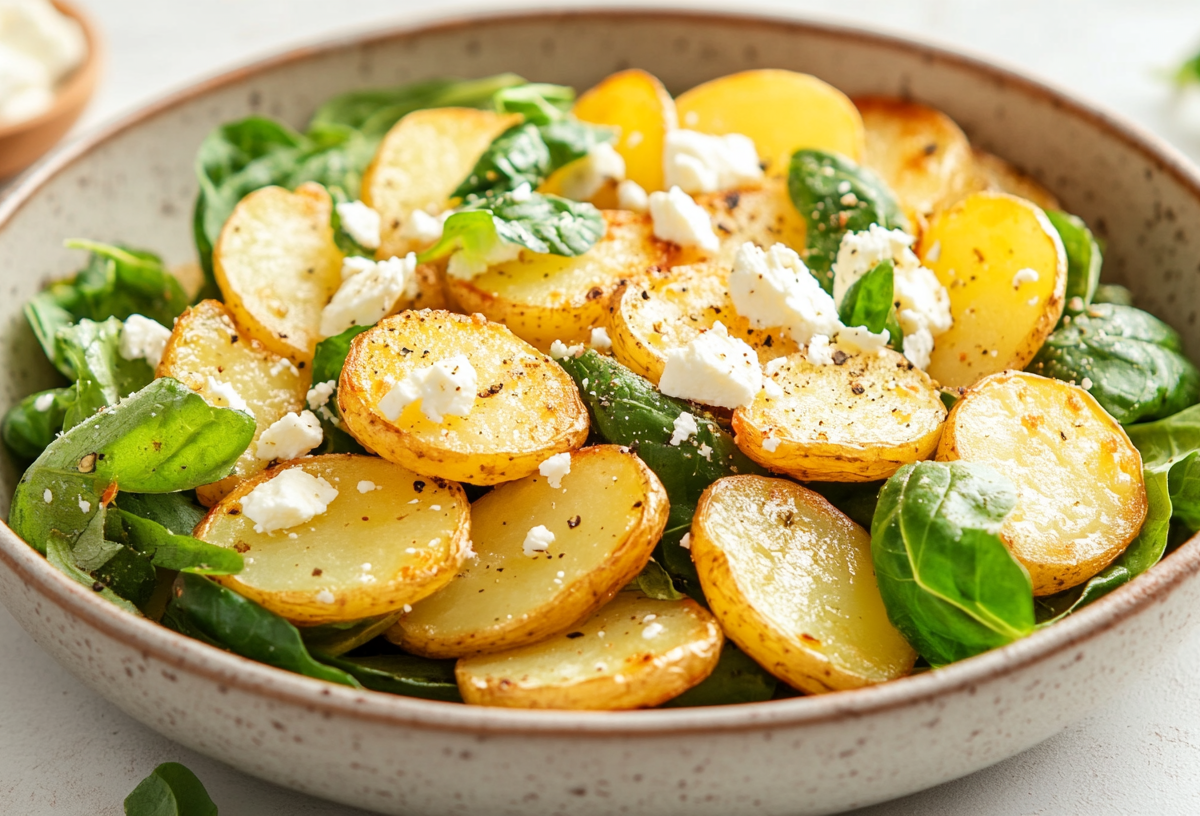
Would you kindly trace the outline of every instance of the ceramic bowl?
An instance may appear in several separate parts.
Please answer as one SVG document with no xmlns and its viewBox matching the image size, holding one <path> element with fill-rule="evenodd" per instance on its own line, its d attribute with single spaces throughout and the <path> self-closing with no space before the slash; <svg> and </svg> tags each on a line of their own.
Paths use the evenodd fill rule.
<svg viewBox="0 0 1200 816">
<path fill-rule="evenodd" d="M 456 706 L 335 687 L 232 656 L 121 612 L 62 576 L 5 528 L 0 531 L 0 597 L 33 638 L 83 681 L 137 719 L 196 750 L 286 787 L 389 814 L 471 814 L 818 814 L 879 802 L 968 774 L 1045 740 L 1141 676 L 1194 625 L 1200 602 L 1200 541 L 1188 542 L 1147 574 L 1056 626 L 1004 648 L 933 672 L 862 690 L 734 707 L 613 713 L 526 712 Z M 21 304 L 45 282 L 74 270 L 81 258 L 61 248 L 64 237 L 82 236 L 156 248 L 172 261 L 191 259 L 192 158 L 208 129 L 226 120 L 260 112 L 301 126 L 316 104 L 338 91 L 444 75 L 476 76 L 505 71 L 585 88 L 617 68 L 644 66 L 676 92 L 734 70 L 771 66 L 814 73 L 852 94 L 899 94 L 930 103 L 953 116 L 977 144 L 1008 158 L 1046 183 L 1107 241 L 1106 277 L 1132 287 L 1140 303 L 1183 330 L 1191 356 L 1199 357 L 1200 176 L 1177 153 L 1145 133 L 1006 69 L 910 41 L 811 23 L 706 14 L 606 11 L 471 19 L 353 39 L 297 52 L 208 81 L 67 148 L 32 174 L 0 209 L 0 382 L 4 405 L 55 381 L 21 315 Z M 4 505 L 18 473 L 6 462 L 0 477 Z"/>
<path fill-rule="evenodd" d="M 0 180 L 10 177 L 31 165 L 60 141 L 83 112 L 95 89 L 103 60 L 101 39 L 95 27 L 85 14 L 68 3 L 55 0 L 54 5 L 64 14 L 77 21 L 82 28 L 87 42 L 87 53 L 82 64 L 73 71 L 62 84 L 52 106 L 44 112 L 28 120 L 0 125 Z"/>
</svg>

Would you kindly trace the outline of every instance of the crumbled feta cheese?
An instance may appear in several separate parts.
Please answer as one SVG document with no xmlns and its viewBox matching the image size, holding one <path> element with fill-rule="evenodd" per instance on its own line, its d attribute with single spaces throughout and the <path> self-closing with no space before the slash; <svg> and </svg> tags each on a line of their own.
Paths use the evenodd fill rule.
<svg viewBox="0 0 1200 816">
<path fill-rule="evenodd" d="M 941 248 L 940 240 L 939 240 L 934 242 L 934 243 L 926 254 L 926 259 L 931 263 L 936 263 L 940 260 Z"/>
<path fill-rule="evenodd" d="M 1027 300 L 1027 305 L 1032 307 L 1037 305 L 1040 299 L 1036 295 Z M 1074 298 L 1074 300 L 1081 300 L 1078 298 Z"/>
<path fill-rule="evenodd" d="M 711 462 L 713 450 L 707 443 L 701 443 L 698 448 L 699 455 Z"/>
<path fill-rule="evenodd" d="M 86 514 L 90 512 L 91 508 L 90 502 L 86 500 L 79 496 L 78 503 L 79 509 Z"/>
<path fill-rule="evenodd" d="M 618 184 L 617 190 L 618 208 L 638 212 L 646 212 L 649 205 L 648 194 L 640 184 L 630 179 L 625 179 Z"/>
<path fill-rule="evenodd" d="M 321 444 L 324 437 L 320 422 L 312 412 L 306 410 L 300 413 L 288 413 L 275 422 L 260 436 L 256 449 L 256 457 L 263 461 L 279 460 L 284 461 L 294 459 L 304 454 Z"/>
<path fill-rule="evenodd" d="M 509 193 L 510 197 L 514 202 L 521 203 L 529 201 L 532 196 L 532 186 L 527 182 L 523 182 Z"/>
<path fill-rule="evenodd" d="M 685 129 L 668 130 L 664 145 L 664 165 L 665 183 L 668 187 L 677 186 L 689 194 L 714 192 L 758 181 L 764 175 L 754 143 L 750 138 L 741 134 L 711 135 Z"/>
<path fill-rule="evenodd" d="M 44 490 L 43 496 L 44 502 L 48 504 L 53 501 L 53 492 L 48 488 Z"/>
<path fill-rule="evenodd" d="M 423 245 L 432 244 L 440 240 L 443 234 L 445 221 L 454 211 L 448 210 L 438 216 L 431 215 L 423 210 L 418 209 L 413 211 L 405 221 L 399 232 L 401 238 L 408 239 Z"/>
<path fill-rule="evenodd" d="M 422 369 L 411 372 L 405 379 L 392 387 L 379 403 L 380 412 L 390 421 L 395 422 L 409 404 L 420 401 L 422 413 L 432 422 L 441 423 L 445 415 L 467 416 L 473 408 L 478 388 L 478 378 L 475 370 L 465 355 L 455 355 Z"/>
<path fill-rule="evenodd" d="M 873 333 L 861 326 L 841 328 L 835 338 L 835 345 L 851 353 L 880 353 L 886 350 L 889 339 L 889 333 L 886 329 L 879 333 Z"/>
<path fill-rule="evenodd" d="M 830 365 L 834 363 L 833 352 L 833 348 L 828 337 L 824 335 L 818 334 L 811 337 L 805 353 L 807 361 L 811 364 L 816 365 Z"/>
<path fill-rule="evenodd" d="M 611 350 L 612 346 L 611 340 L 605 327 L 596 327 L 591 330 L 589 347 L 599 351 L 606 351 Z"/>
<path fill-rule="evenodd" d="M 360 494 L 365 494 L 380 489 L 374 482 L 367 480 L 360 480 L 357 485 L 357 489 Z"/>
<path fill-rule="evenodd" d="M 249 406 L 232 385 L 226 382 L 217 380 L 210 375 L 206 379 L 206 389 L 208 393 L 208 402 L 215 407 L 228 408 L 252 415 Z"/>
<path fill-rule="evenodd" d="M 1093 386 L 1093 382 L 1089 377 L 1084 377 L 1081 382 L 1081 385 L 1084 390 L 1090 391 Z"/>
<path fill-rule="evenodd" d="M 338 497 L 338 490 L 321 477 L 311 475 L 299 467 L 293 467 L 282 471 L 272 478 L 258 485 L 241 499 L 240 503 L 244 515 L 255 524 L 255 532 L 269 533 L 303 524 L 326 512 L 330 503 Z"/>
<path fill-rule="evenodd" d="M 779 242 L 766 251 L 747 241 L 738 250 L 728 282 L 730 294 L 737 312 L 748 320 L 753 328 L 783 327 L 797 343 L 808 343 L 814 335 L 832 336 L 841 326 L 834 300 L 824 291 L 795 251 Z"/>
<path fill-rule="evenodd" d="M 1023 268 L 1013 275 L 1012 282 L 1013 288 L 1017 289 L 1024 283 L 1031 283 L 1039 281 L 1039 273 L 1035 270 L 1031 268 Z"/>
<path fill-rule="evenodd" d="M 126 360 L 144 359 L 152 368 L 156 368 L 159 364 L 166 345 L 171 335 L 171 331 L 157 322 L 138 314 L 133 314 L 126 319 L 121 332 L 118 349 L 120 356 Z"/>
<path fill-rule="evenodd" d="M 578 201 L 589 201 L 610 181 L 620 182 L 625 179 L 626 168 L 624 159 L 608 141 L 593 146 L 584 157 L 566 166 L 562 171 L 561 188 L 563 196 Z"/>
<path fill-rule="evenodd" d="M 916 331 L 904 335 L 902 343 L 903 355 L 914 365 L 923 370 L 929 365 L 934 344 L 934 339 L 928 328 L 922 327 Z"/>
<path fill-rule="evenodd" d="M 1067 306 L 1071 311 L 1078 312 L 1083 310 L 1084 306 L 1082 298 L 1078 296 L 1074 296 L 1067 301 Z M 1034 305 L 1037 301 L 1036 295 L 1032 300 L 1029 305 Z"/>
<path fill-rule="evenodd" d="M 417 262 L 415 253 L 410 253 L 403 259 L 396 257 L 374 263 L 370 268 L 353 275 L 344 281 L 322 313 L 320 324 L 320 333 L 323 338 L 334 336 L 354 326 L 371 326 L 390 313 L 400 299 L 409 289 L 410 281 L 414 281 Z"/>
<path fill-rule="evenodd" d="M 672 242 L 684 247 L 695 246 L 708 251 L 716 251 L 721 244 L 713 230 L 709 214 L 686 193 L 676 186 L 665 192 L 654 192 L 649 195 L 649 208 L 653 223 L 654 236 L 662 240 Z"/>
<path fill-rule="evenodd" d="M 353 240 L 366 249 L 374 250 L 378 248 L 380 243 L 381 218 L 379 213 L 361 201 L 339 203 L 336 207 L 337 214 L 340 220 L 342 230 L 348 234 Z"/>
<path fill-rule="evenodd" d="M 406 614 L 411 613 L 412 609 L 411 605 L 406 603 L 402 608 L 404 613 Z"/>
<path fill-rule="evenodd" d="M 777 437 L 768 437 L 763 440 L 762 445 L 763 449 L 773 454 L 778 448 L 781 442 L 781 440 Z"/>
<path fill-rule="evenodd" d="M 690 550 L 691 549 L 692 537 L 689 531 L 682 536 L 679 542 L 679 544 L 682 548 Z"/>
<path fill-rule="evenodd" d="M 555 540 L 555 535 L 543 525 L 537 525 L 528 531 L 523 543 L 523 552 L 526 556 L 535 557 L 541 553 L 547 552 L 550 546 Z"/>
<path fill-rule="evenodd" d="M 784 394 L 783 388 L 770 378 L 763 379 L 763 392 L 769 399 L 776 399 L 781 398 Z"/>
<path fill-rule="evenodd" d="M 341 278 L 343 282 L 362 272 L 368 271 L 374 268 L 376 263 L 373 259 L 361 256 L 352 255 L 343 257 L 343 262 L 341 270 Z"/>
<path fill-rule="evenodd" d="M 642 632 L 643 639 L 652 639 L 656 637 L 664 631 L 664 627 L 662 624 L 655 621 L 650 623 L 645 626 Z"/>
<path fill-rule="evenodd" d="M 584 351 L 584 347 L 580 344 L 568 346 L 560 340 L 554 340 L 551 345 L 549 353 L 552 359 L 559 359 L 578 356 Z"/>
<path fill-rule="evenodd" d="M 832 268 L 834 275 L 833 297 L 835 302 L 840 304 L 846 293 L 857 281 L 884 260 L 893 260 L 898 268 L 901 264 L 899 259 L 907 259 L 905 252 L 911 253 L 912 237 L 900 230 L 891 230 L 873 223 L 868 229 L 858 232 L 848 232 L 844 235 Z M 920 265 L 914 254 L 913 259 Z"/>
<path fill-rule="evenodd" d="M 315 411 L 323 406 L 328 402 L 336 388 L 337 384 L 335 380 L 330 380 L 313 385 L 308 391 L 306 395 L 306 400 L 310 409 Z"/>
<path fill-rule="evenodd" d="M 498 238 L 483 249 L 460 249 L 450 256 L 447 266 L 447 275 L 453 278 L 469 280 L 483 273 L 491 266 L 514 260 L 519 257 L 523 248 L 520 244 L 509 243 Z"/>
<path fill-rule="evenodd" d="M 54 405 L 55 399 L 55 394 L 51 392 L 40 394 L 34 401 L 34 409 L 40 412 L 46 412 Z"/>
<path fill-rule="evenodd" d="M 569 452 L 563 452 L 550 457 L 539 465 L 539 473 L 546 478 L 550 487 L 556 489 L 561 488 L 561 479 L 570 473 L 571 467 L 571 456 Z"/>
<path fill-rule="evenodd" d="M 87 50 L 86 39 L 78 22 L 61 12 L 47 0 L 23 0 L 19 2 L 0 3 L 0 125 L 31 119 L 43 113 L 53 105 L 56 90 L 61 80 L 82 62 Z"/>
<path fill-rule="evenodd" d="M 755 351 L 743 341 L 730 337 L 724 325 L 718 321 L 713 327 L 692 340 L 685 348 L 669 350 L 660 383 L 660 391 L 664 394 L 720 407 L 735 408 L 750 404 L 762 387 L 762 373 Z"/>
<path fill-rule="evenodd" d="M 699 428 L 694 416 L 690 413 L 685 411 L 675 418 L 673 425 L 673 433 L 671 438 L 669 444 L 673 446 L 679 446 L 679 445 L 698 433 Z"/>
<path fill-rule="evenodd" d="M 332 592 L 327 589 L 323 589 L 314 597 L 319 603 L 326 604 L 333 604 L 336 600 Z"/>
</svg>

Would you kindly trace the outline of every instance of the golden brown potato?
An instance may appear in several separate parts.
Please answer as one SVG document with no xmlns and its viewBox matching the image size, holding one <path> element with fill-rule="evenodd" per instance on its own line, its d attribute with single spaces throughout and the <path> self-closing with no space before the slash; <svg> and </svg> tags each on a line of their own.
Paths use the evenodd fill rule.
<svg viewBox="0 0 1200 816">
<path fill-rule="evenodd" d="M 746 342 L 755 349 L 761 363 L 797 351 L 797 345 L 780 331 L 752 329 L 746 319 L 737 314 L 729 294 L 727 283 L 730 268 L 711 263 L 671 267 L 643 281 L 626 284 L 615 293 L 610 301 L 608 327 L 613 354 L 619 362 L 656 383 L 661 377 L 668 351 L 685 347 L 718 320 L 725 324 L 730 335 Z"/>
<path fill-rule="evenodd" d="M 1029 570 L 1035 596 L 1051 594 L 1082 583 L 1110 564 L 1139 532 L 1148 508 L 1140 455 L 1120 425 L 1085 390 L 1063 382 L 1023 372 L 1004 372 L 984 378 L 967 391 L 951 412 L 936 457 L 943 461 L 963 460 L 991 465 L 1016 485 L 1018 502 L 1001 529 L 1001 537 L 1017 560 Z"/>
<path fill-rule="evenodd" d="M 612 74 L 580 96 L 571 111 L 581 121 L 620 128 L 620 135 L 614 147 L 625 160 L 627 178 L 636 182 L 648 192 L 664 190 L 663 154 L 666 133 L 679 126 L 674 101 L 656 77 L 639 69 L 630 69 Z"/>
<path fill-rule="evenodd" d="M 1001 158 L 983 150 L 975 149 L 973 155 L 976 168 L 977 184 L 983 190 L 1007 193 L 1027 200 L 1046 210 L 1059 210 L 1063 208 L 1055 196 L 1042 185 Z"/>
<path fill-rule="evenodd" d="M 323 186 L 311 183 L 302 185 L 293 193 L 279 187 L 267 187 L 254 191 L 241 200 L 225 224 L 213 254 L 214 273 L 228 309 L 247 333 L 273 352 L 290 358 L 295 363 L 310 363 L 318 339 L 322 311 L 341 284 L 342 254 L 334 243 L 330 220 L 333 203 Z"/>
<path fill-rule="evenodd" d="M 766 377 L 782 390 L 782 395 L 771 397 L 765 388 L 751 405 L 734 411 L 733 424 L 739 448 L 762 466 L 809 481 L 869 481 L 887 478 L 905 464 L 930 457 L 936 448 L 947 412 L 930 378 L 895 351 L 885 350 L 879 353 L 861 353 L 845 358 L 841 365 L 814 365 L 799 353 L 773 365 Z"/>
<path fill-rule="evenodd" d="M 975 193 L 931 219 L 917 249 L 923 265 L 933 271 L 948 292 L 954 325 L 936 339 L 927 373 L 944 386 L 965 387 L 994 372 L 1023 367 L 1034 357 L 1063 312 L 1067 270 L 1066 254 L 1060 237 L 1041 210 L 1027 201 L 1001 193 Z"/>
<path fill-rule="evenodd" d="M 214 580 L 293 622 L 303 625 L 350 622 L 397 612 L 437 591 L 453 578 L 469 547 L 471 528 L 469 506 L 462 488 L 455 483 L 423 478 L 401 466 L 374 457 L 333 454 L 295 460 L 280 465 L 243 482 L 211 510 L 195 531 L 196 538 L 243 553 L 246 568 L 237 575 L 212 576 Z M 323 480 L 338 492 L 324 512 L 305 522 L 271 532 L 259 532 L 242 503 L 251 492 L 294 468 Z"/>
<path fill-rule="evenodd" d="M 450 278 L 447 286 L 451 299 L 461 311 L 482 313 L 491 320 L 505 324 L 514 334 L 542 350 L 548 350 L 554 340 L 572 343 L 587 341 L 592 327 L 603 325 L 607 300 L 624 281 L 643 278 L 654 269 L 667 266 L 672 258 L 672 245 L 653 238 L 650 216 L 626 211 L 602 211 L 608 226 L 606 235 L 585 254 L 570 257 L 522 251 L 518 259 L 493 266 L 482 274 L 470 280 Z"/>
<path fill-rule="evenodd" d="M 789 197 L 785 178 L 767 178 L 758 186 L 696 196 L 696 200 L 710 215 L 714 231 L 720 242 L 720 249 L 707 259 L 731 269 L 736 254 L 744 243 L 749 242 L 766 250 L 777 243 L 782 243 L 803 255 L 806 245 L 806 224 Z M 700 250 L 691 249 L 683 251 L 680 261 L 687 261 L 690 254 L 700 257 Z"/>
<path fill-rule="evenodd" d="M 286 358 L 273 353 L 241 330 L 225 307 L 216 300 L 205 300 L 191 308 L 178 318 L 156 374 L 177 379 L 214 404 L 227 408 L 230 402 L 221 395 L 227 386 L 244 401 L 257 423 L 254 440 L 238 461 L 232 474 L 219 482 L 198 488 L 197 495 L 203 505 L 210 506 L 243 480 L 263 470 L 267 463 L 256 457 L 257 442 L 262 433 L 286 414 L 303 410 L 310 381 L 310 368 L 299 369 Z"/>
<path fill-rule="evenodd" d="M 447 107 L 418 110 L 400 119 L 383 139 L 373 160 L 363 175 L 362 201 L 381 215 L 381 243 L 378 253 L 379 258 L 400 257 L 423 248 L 419 243 L 403 235 L 403 228 L 413 211 L 419 209 L 437 214 L 449 208 L 451 194 L 466 178 L 482 154 L 497 136 L 520 121 L 520 116 L 476 109 Z"/>
<path fill-rule="evenodd" d="M 571 378 L 552 360 L 512 334 L 507 328 L 476 315 L 470 317 L 441 311 L 408 311 L 384 320 L 354 340 L 341 375 L 337 399 L 347 430 L 369 449 L 418 473 L 482 485 L 514 480 L 530 474 L 550 455 L 580 447 L 588 436 L 588 415 Z M 437 424 L 424 415 L 420 401 L 410 404 L 394 422 L 387 419 L 378 404 L 393 387 L 415 372 L 457 355 L 464 355 L 477 373 L 479 392 L 467 416 L 447 415 Z"/>
<path fill-rule="evenodd" d="M 418 605 L 391 629 L 387 636 L 412 654 L 442 658 L 500 651 L 540 641 L 569 628 L 598 609 L 635 578 L 648 561 L 667 521 L 668 499 L 660 480 L 628 448 L 606 445 L 581 449 L 570 454 L 570 470 L 555 488 L 539 473 L 500 486 L 473 503 L 471 511 L 476 556 L 468 561 L 449 585 Z M 554 537 L 545 552 L 526 550 L 526 535 L 536 526 L 544 526 Z"/>
<path fill-rule="evenodd" d="M 869 534 L 814 492 L 786 480 L 744 475 L 723 478 L 709 487 L 702 496 L 691 529 L 691 551 L 705 595 L 728 637 L 770 672 L 796 688 L 812 693 L 858 688 L 909 674 L 917 655 L 889 620 L 874 576 Z"/>
<path fill-rule="evenodd" d="M 713 617 L 691 599 L 675 601 L 652 600 L 638 592 L 623 592 L 591 618 L 549 640 L 495 654 L 459 659 L 455 674 L 465 703 L 514 708 L 602 710 L 637 709 L 661 704 L 703 681 L 715 668 L 724 638 Z"/>
<path fill-rule="evenodd" d="M 864 131 L 861 117 L 851 101 L 839 90 L 810 75 L 775 69 L 763 69 L 736 73 L 715 79 L 691 89 L 675 100 L 682 128 L 713 134 L 741 133 L 754 140 L 760 158 L 768 163 L 767 171 L 773 175 L 786 175 L 791 156 L 797 149 L 812 148 L 840 153 L 857 162 L 862 160 L 864 149 Z"/>
</svg>

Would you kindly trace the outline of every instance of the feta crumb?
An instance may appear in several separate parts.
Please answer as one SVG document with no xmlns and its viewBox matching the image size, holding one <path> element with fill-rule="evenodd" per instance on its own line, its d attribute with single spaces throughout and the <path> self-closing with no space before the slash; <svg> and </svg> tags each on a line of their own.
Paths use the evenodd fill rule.
<svg viewBox="0 0 1200 816">
<path fill-rule="evenodd" d="M 934 344 L 934 338 L 927 328 L 922 327 L 916 331 L 904 335 L 902 343 L 903 355 L 917 367 L 923 370 L 929 365 Z"/>
<path fill-rule="evenodd" d="M 664 144 L 664 167 L 665 183 L 668 187 L 677 186 L 688 194 L 715 192 L 758 181 L 764 176 L 754 142 L 743 134 L 711 135 L 685 129 L 673 129 L 668 132 Z"/>
<path fill-rule="evenodd" d="M 344 257 L 341 269 L 341 278 L 343 282 L 360 273 L 374 268 L 376 262 L 372 259 L 367 257 L 351 255 Z"/>
<path fill-rule="evenodd" d="M 554 489 L 561 489 L 561 479 L 570 473 L 571 467 L 571 452 L 563 452 L 550 457 L 539 465 L 539 474 L 546 478 L 550 487 Z"/>
<path fill-rule="evenodd" d="M 576 357 L 585 350 L 582 344 L 568 346 L 560 340 L 554 340 L 551 345 L 549 353 L 552 359 L 560 359 L 568 357 Z"/>
<path fill-rule="evenodd" d="M 272 424 L 259 438 L 256 449 L 256 457 L 263 461 L 279 460 L 284 461 L 294 459 L 306 453 L 322 443 L 323 433 L 320 422 L 312 412 L 306 410 L 300 413 L 288 413 Z"/>
<path fill-rule="evenodd" d="M 694 416 L 690 413 L 685 411 L 675 418 L 673 425 L 673 434 L 668 444 L 678 447 L 681 443 L 686 441 L 691 437 L 696 435 L 699 429 Z"/>
<path fill-rule="evenodd" d="M 766 251 L 746 241 L 738 250 L 728 281 L 730 295 L 738 314 L 746 318 L 754 328 L 782 327 L 798 343 L 808 343 L 814 335 L 832 336 L 841 325 L 834 299 L 822 288 L 795 251 L 783 244 L 777 243 Z"/>
<path fill-rule="evenodd" d="M 692 340 L 685 348 L 669 350 L 660 383 L 660 391 L 666 395 L 730 409 L 749 405 L 762 388 L 762 373 L 755 351 L 743 341 L 730 337 L 724 325 L 718 321 L 711 328 Z"/>
<path fill-rule="evenodd" d="M 374 482 L 367 480 L 362 480 L 357 483 L 357 489 L 360 494 L 365 494 L 380 489 Z"/>
<path fill-rule="evenodd" d="M 1083 299 L 1079 296 L 1074 296 L 1068 300 L 1067 304 L 1068 308 L 1072 311 L 1078 312 L 1083 310 L 1084 306 Z M 1035 305 L 1037 301 L 1037 297 L 1033 297 L 1029 305 Z"/>
<path fill-rule="evenodd" d="M 523 542 L 523 551 L 526 556 L 535 557 L 539 554 L 548 551 L 550 546 L 555 540 L 555 535 L 551 532 L 543 525 L 538 525 L 529 530 Z"/>
<path fill-rule="evenodd" d="M 688 550 L 692 549 L 691 548 L 692 537 L 689 531 L 682 536 L 678 544 L 683 548 Z"/>
<path fill-rule="evenodd" d="M 232 385 L 226 382 L 220 381 L 210 375 L 206 379 L 206 389 L 208 393 L 208 402 L 215 407 L 221 407 L 239 411 L 252 415 L 249 406 Z"/>
<path fill-rule="evenodd" d="M 781 442 L 781 438 L 771 436 L 764 439 L 762 443 L 763 449 L 773 454 L 778 448 Z"/>
<path fill-rule="evenodd" d="M 156 368 L 159 364 L 166 345 L 171 335 L 171 331 L 157 322 L 138 314 L 132 314 L 124 322 L 119 341 L 118 352 L 123 359 L 128 360 L 144 359 L 152 368 Z"/>
<path fill-rule="evenodd" d="M 1093 386 L 1093 382 L 1089 377 L 1084 377 L 1081 382 L 1081 387 L 1086 390 L 1090 391 Z"/>
<path fill-rule="evenodd" d="M 379 213 L 361 201 L 339 203 L 336 207 L 342 230 L 364 248 L 374 250 L 380 246 L 381 217 Z"/>
<path fill-rule="evenodd" d="M 698 453 L 708 461 L 712 462 L 712 457 L 713 449 L 705 443 L 701 443 L 698 449 Z"/>
<path fill-rule="evenodd" d="M 859 201 L 856 195 L 852 192 L 845 193 L 847 194 L 842 195 L 839 201 L 844 207 L 852 207 L 857 205 Z"/>
<path fill-rule="evenodd" d="M 282 357 L 274 362 L 268 372 L 271 377 L 276 377 L 283 371 L 288 370 L 294 376 L 299 377 L 299 371 L 295 365 L 288 358 Z"/>
<path fill-rule="evenodd" d="M 483 273 L 491 266 L 514 260 L 520 256 L 523 246 L 508 242 L 498 239 L 485 248 L 472 250 L 460 249 L 451 256 L 447 264 L 447 276 L 458 279 L 469 280 Z"/>
<path fill-rule="evenodd" d="M 86 500 L 79 496 L 78 503 L 79 509 L 85 514 L 90 512 L 91 508 L 90 502 Z"/>
<path fill-rule="evenodd" d="M 852 353 L 881 353 L 885 351 L 889 340 L 889 333 L 886 329 L 879 333 L 873 333 L 861 326 L 840 328 L 834 342 L 840 347 Z"/>
<path fill-rule="evenodd" d="M 374 263 L 371 267 L 345 280 L 321 314 L 320 333 L 323 338 L 334 336 L 354 326 L 370 326 L 389 314 L 395 307 L 400 298 L 408 292 L 410 282 L 414 281 L 417 262 L 415 253 L 409 253 L 403 259 L 396 257 Z"/>
<path fill-rule="evenodd" d="M 1039 281 L 1039 275 L 1037 271 L 1031 268 L 1023 268 L 1013 275 L 1012 284 L 1014 289 L 1018 288 L 1024 283 L 1031 283 Z"/>
<path fill-rule="evenodd" d="M 269 533 L 303 524 L 326 512 L 330 503 L 338 496 L 338 491 L 323 478 L 311 475 L 298 466 L 282 471 L 272 478 L 260 484 L 243 497 L 240 502 L 243 514 L 255 524 L 255 532 Z"/>
<path fill-rule="evenodd" d="M 773 399 L 781 398 L 784 394 L 782 387 L 778 385 L 775 381 L 769 378 L 764 378 L 763 383 L 763 392 L 768 398 Z"/>
<path fill-rule="evenodd" d="M 48 504 L 53 501 L 53 492 L 48 488 L 44 490 L 43 496 L 44 502 Z"/>
<path fill-rule="evenodd" d="M 405 221 L 399 232 L 399 237 L 413 241 L 423 245 L 432 244 L 440 240 L 443 234 L 445 221 L 454 211 L 448 210 L 439 216 L 435 216 L 419 209 L 413 211 Z"/>
<path fill-rule="evenodd" d="M 625 179 L 618 184 L 617 190 L 618 208 L 638 212 L 646 212 L 649 205 L 649 198 L 647 193 L 641 185 L 630 179 Z"/>
<path fill-rule="evenodd" d="M 323 589 L 314 597 L 319 603 L 326 604 L 333 604 L 335 601 L 335 596 L 327 589 Z"/>
<path fill-rule="evenodd" d="M 671 188 L 669 192 L 654 192 L 649 195 L 649 208 L 653 223 L 654 236 L 662 240 L 672 242 L 684 247 L 695 246 L 708 251 L 716 251 L 720 246 L 718 238 L 713 231 L 709 214 L 686 193 L 676 186 Z"/>
<path fill-rule="evenodd" d="M 55 399 L 55 395 L 51 391 L 40 395 L 34 400 L 34 409 L 40 412 L 46 412 L 54 405 Z"/>
<path fill-rule="evenodd" d="M 565 167 L 561 179 L 561 190 L 564 197 L 578 201 L 589 201 L 610 181 L 620 182 L 625 179 L 626 167 L 624 159 L 608 141 L 593 146 L 586 155 Z"/>
<path fill-rule="evenodd" d="M 591 330 L 589 346 L 594 349 L 601 351 L 607 351 L 612 349 L 612 343 L 605 327 L 596 327 Z"/>
<path fill-rule="evenodd" d="M 513 201 L 519 203 L 523 203 L 530 200 L 533 192 L 531 186 L 528 182 L 523 182 L 509 193 Z"/>
<path fill-rule="evenodd" d="M 337 384 L 335 380 L 329 380 L 324 382 L 313 385 L 308 391 L 306 395 L 306 400 L 308 405 L 311 410 L 316 410 L 327 404 L 333 393 L 336 388 Z"/>
<path fill-rule="evenodd" d="M 940 240 L 939 240 L 934 242 L 934 243 L 926 254 L 926 259 L 931 263 L 936 263 L 940 260 L 941 248 Z"/>
<path fill-rule="evenodd" d="M 406 614 L 411 613 L 412 609 L 412 605 L 405 603 L 402 608 L 404 613 Z"/>
<path fill-rule="evenodd" d="M 664 631 L 664 627 L 661 623 L 655 622 L 651 622 L 645 626 L 642 632 L 642 637 L 647 640 L 655 638 Z"/>
<path fill-rule="evenodd" d="M 769 377 L 772 377 L 784 368 L 787 364 L 787 357 L 777 357 L 767 362 L 763 367 L 764 374 Z"/>
<path fill-rule="evenodd" d="M 455 355 L 422 369 L 411 372 L 405 379 L 392 387 L 379 403 L 379 410 L 390 421 L 395 422 L 409 404 L 420 401 L 422 413 L 432 422 L 441 423 L 445 415 L 467 416 L 473 408 L 478 388 L 478 378 L 475 370 L 465 355 Z"/>
<path fill-rule="evenodd" d="M 817 365 L 830 365 L 834 363 L 833 348 L 828 337 L 821 334 L 811 336 L 806 352 L 806 359 L 810 364 Z"/>
</svg>

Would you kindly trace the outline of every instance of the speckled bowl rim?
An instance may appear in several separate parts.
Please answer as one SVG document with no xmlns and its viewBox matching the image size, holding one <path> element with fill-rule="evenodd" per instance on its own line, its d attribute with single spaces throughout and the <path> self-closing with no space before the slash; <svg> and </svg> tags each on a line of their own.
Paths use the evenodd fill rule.
<svg viewBox="0 0 1200 816">
<path fill-rule="evenodd" d="M 347 688 L 276 669 L 217 649 L 175 633 L 155 623 L 126 614 L 60 573 L 5 525 L 0 525 L 0 561 L 47 599 L 105 635 L 181 671 L 210 679 L 222 692 L 232 688 L 325 714 L 412 728 L 485 734 L 536 734 L 570 739 L 579 735 L 619 737 L 759 730 L 859 719 L 900 707 L 932 702 L 951 693 L 974 694 L 978 685 L 1047 661 L 1075 662 L 1084 656 L 1075 648 L 1161 601 L 1200 567 L 1200 535 L 1190 539 L 1147 573 L 1064 620 L 1015 643 L 941 669 L 858 690 L 733 706 L 617 712 L 536 711 L 465 706 Z M 153 115 L 254 74 L 340 49 L 489 24 L 518 23 L 525 20 L 611 20 L 618 18 L 703 21 L 725 26 L 760 27 L 859 42 L 920 56 L 928 62 L 955 66 L 1043 99 L 1122 142 L 1200 198 L 1200 172 L 1178 151 L 1144 129 L 1005 66 L 917 40 L 829 23 L 769 15 L 617 8 L 556 12 L 534 11 L 460 16 L 333 40 L 270 57 L 187 87 L 55 151 L 32 170 L 0 204 L 0 230 L 50 180 L 65 168 Z"/>
</svg>

